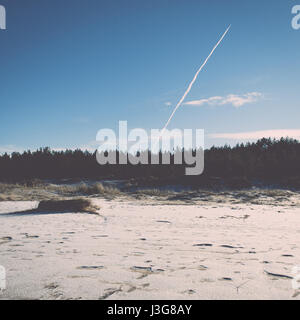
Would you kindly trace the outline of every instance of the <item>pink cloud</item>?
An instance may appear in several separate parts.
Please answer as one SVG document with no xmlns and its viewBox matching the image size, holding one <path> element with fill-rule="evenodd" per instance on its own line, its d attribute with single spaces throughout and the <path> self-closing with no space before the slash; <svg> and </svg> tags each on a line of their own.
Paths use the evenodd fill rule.
<svg viewBox="0 0 300 320">
<path fill-rule="evenodd" d="M 300 140 L 300 129 L 278 129 L 276 130 L 270 130 L 254 131 L 250 132 L 232 133 L 224 133 L 210 134 L 209 136 L 210 138 L 221 139 L 244 140 L 257 140 L 263 138 L 277 138 L 287 137 L 291 138 L 298 139 Z"/>
</svg>

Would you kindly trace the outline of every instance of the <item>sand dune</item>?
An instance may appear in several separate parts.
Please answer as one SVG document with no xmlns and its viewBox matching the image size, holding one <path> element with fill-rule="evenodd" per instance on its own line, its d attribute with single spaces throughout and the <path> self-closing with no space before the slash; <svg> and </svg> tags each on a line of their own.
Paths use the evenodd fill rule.
<svg viewBox="0 0 300 320">
<path fill-rule="evenodd" d="M 157 202 L 155 198 L 141 201 L 125 200 L 108 200 L 94 198 L 93 203 L 101 208 L 101 216 L 80 213 L 46 214 L 15 214 L 13 213 L 37 208 L 38 202 L 0 202 L 0 264 L 6 268 L 7 278 L 7 288 L 0 296 L 4 299 L 300 299 L 300 294 L 292 288 L 292 268 L 300 264 L 300 216 L 299 207 L 285 204 L 274 206 L 268 205 L 217 203 L 196 203 L 185 205 L 175 203 L 166 205 Z"/>
</svg>

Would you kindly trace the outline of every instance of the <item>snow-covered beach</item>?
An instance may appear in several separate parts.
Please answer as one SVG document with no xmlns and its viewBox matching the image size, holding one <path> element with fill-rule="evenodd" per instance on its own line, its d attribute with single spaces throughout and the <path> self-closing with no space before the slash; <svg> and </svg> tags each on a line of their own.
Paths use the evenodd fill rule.
<svg viewBox="0 0 300 320">
<path fill-rule="evenodd" d="M 152 196 L 141 200 L 126 198 L 116 198 L 112 200 L 94 197 L 91 201 L 101 208 L 98 215 L 83 213 L 30 213 L 25 211 L 37 207 L 38 201 L 0 201 L 0 265 L 5 266 L 7 289 L 0 294 L 0 299 L 300 299 L 300 293 L 293 288 L 294 268 L 300 265 L 300 213 L 299 205 L 286 202 L 274 204 L 230 203 L 223 196 L 219 196 L 217 201 L 196 201 L 192 203 L 159 201 Z"/>
</svg>

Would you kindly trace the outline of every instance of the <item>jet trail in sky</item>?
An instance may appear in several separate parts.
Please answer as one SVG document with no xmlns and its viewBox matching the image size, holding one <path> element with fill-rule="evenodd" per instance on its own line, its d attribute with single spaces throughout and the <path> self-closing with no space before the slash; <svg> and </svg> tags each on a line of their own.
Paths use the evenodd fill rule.
<svg viewBox="0 0 300 320">
<path fill-rule="evenodd" d="M 176 106 L 172 113 L 170 117 L 161 131 L 160 137 L 161 136 L 163 136 L 163 134 L 170 122 L 178 108 L 181 106 L 184 100 L 190 91 L 197 78 L 199 74 L 206 64 L 216 49 L 222 41 L 225 36 L 229 30 L 231 26 L 231 24 L 226 30 L 209 55 L 199 69 L 195 75 L 193 79 L 188 87 L 186 91 Z"/>
</svg>

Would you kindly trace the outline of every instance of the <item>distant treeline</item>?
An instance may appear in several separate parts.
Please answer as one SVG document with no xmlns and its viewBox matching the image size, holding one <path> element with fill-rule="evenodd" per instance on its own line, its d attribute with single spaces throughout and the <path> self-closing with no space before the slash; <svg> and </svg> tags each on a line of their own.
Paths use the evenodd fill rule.
<svg viewBox="0 0 300 320">
<path fill-rule="evenodd" d="M 12 182 L 29 181 L 35 179 L 72 179 L 77 180 L 88 179 L 97 180 L 104 179 L 129 180 L 134 185 L 156 186 L 161 185 L 179 184 L 194 187 L 227 187 L 240 188 L 258 184 L 300 188 L 300 143 L 296 140 L 285 138 L 279 140 L 263 138 L 255 143 L 239 144 L 234 147 L 225 146 L 221 147 L 213 147 L 205 152 L 205 166 L 204 173 L 199 176 L 185 176 L 185 164 L 174 166 L 172 154 L 170 165 L 99 165 L 96 160 L 96 155 L 87 151 L 84 152 L 80 150 L 53 151 L 48 148 L 42 148 L 34 152 L 27 151 L 21 154 L 17 153 L 0 155 L 0 181 Z"/>
</svg>

